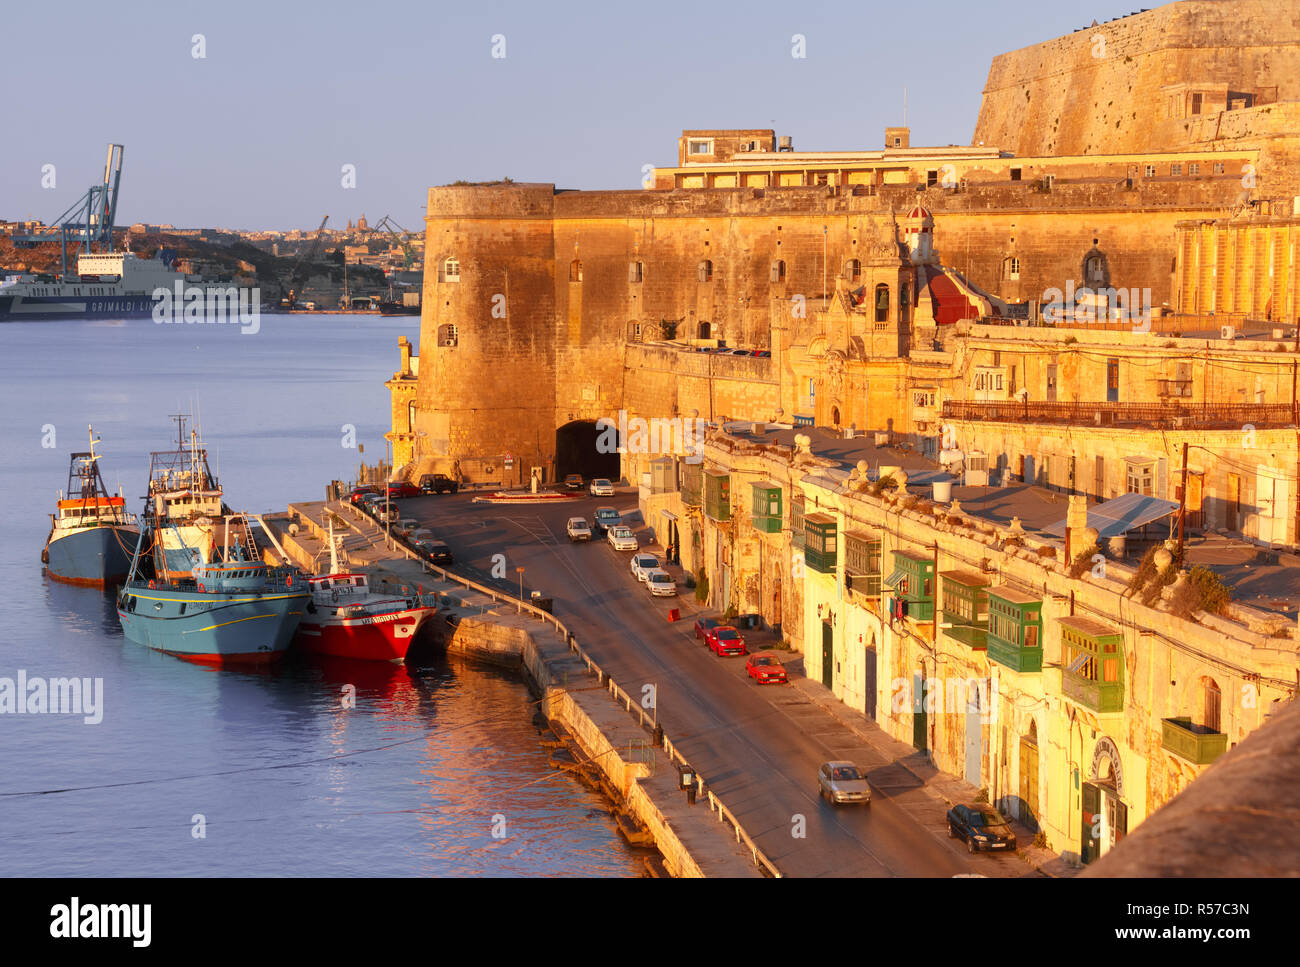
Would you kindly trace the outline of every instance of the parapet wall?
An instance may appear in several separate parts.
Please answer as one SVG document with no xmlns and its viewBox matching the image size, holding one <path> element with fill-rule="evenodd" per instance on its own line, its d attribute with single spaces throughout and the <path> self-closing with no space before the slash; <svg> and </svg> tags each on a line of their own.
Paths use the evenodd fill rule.
<svg viewBox="0 0 1300 967">
<path fill-rule="evenodd" d="M 1166 86 L 1178 84 L 1227 85 L 1230 91 L 1254 94 L 1262 101 L 1300 100 L 1300 5 L 1294 0 L 1184 0 L 1000 55 L 992 62 L 972 143 L 996 146 L 1019 155 L 1113 153 L 1171 149 L 1190 142 L 1181 122 L 1170 126 Z"/>
</svg>

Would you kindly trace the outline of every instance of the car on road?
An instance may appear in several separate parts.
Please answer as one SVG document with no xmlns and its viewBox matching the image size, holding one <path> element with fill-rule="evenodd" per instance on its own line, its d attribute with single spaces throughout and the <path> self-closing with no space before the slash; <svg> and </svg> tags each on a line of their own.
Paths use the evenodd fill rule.
<svg viewBox="0 0 1300 967">
<path fill-rule="evenodd" d="M 706 644 L 717 656 L 721 657 L 727 655 L 746 655 L 747 651 L 743 637 L 737 629 L 728 625 L 719 625 L 710 630 L 706 638 Z"/>
<path fill-rule="evenodd" d="M 589 486 L 589 492 L 591 496 L 614 496 L 615 492 L 612 482 L 606 478 L 597 478 L 592 480 Z"/>
<path fill-rule="evenodd" d="M 399 518 L 394 522 L 390 528 L 393 534 L 400 537 L 409 535 L 419 527 L 418 522 L 412 518 Z"/>
<path fill-rule="evenodd" d="M 348 499 L 351 504 L 355 505 L 363 503 L 366 497 L 379 494 L 379 487 L 370 485 L 365 485 L 354 488 L 351 492 Z"/>
<path fill-rule="evenodd" d="M 566 525 L 566 532 L 571 542 L 589 542 L 592 538 L 592 533 L 591 529 L 584 518 L 578 517 L 574 517 L 569 519 Z"/>
<path fill-rule="evenodd" d="M 593 531 L 599 536 L 604 536 L 608 528 L 621 524 L 621 516 L 617 510 L 611 507 L 604 506 L 596 508 L 593 519 Z"/>
<path fill-rule="evenodd" d="M 390 499 L 414 497 L 420 496 L 422 492 L 419 486 L 415 484 L 407 482 L 392 482 L 387 485 L 387 495 Z"/>
<path fill-rule="evenodd" d="M 781 662 L 773 654 L 766 652 L 752 654 L 746 661 L 746 673 L 760 684 L 769 683 L 788 683 L 787 674 Z"/>
<path fill-rule="evenodd" d="M 818 774 L 819 795 L 826 798 L 833 806 L 845 803 L 870 803 L 871 793 L 866 777 L 854 763 L 847 761 L 832 761 L 821 764 Z"/>
<path fill-rule="evenodd" d="M 640 544 L 630 527 L 619 525 L 608 528 L 607 540 L 616 551 L 636 551 Z"/>
<path fill-rule="evenodd" d="M 964 839 L 971 854 L 980 851 L 1014 851 L 1016 847 L 1016 836 L 1006 820 L 997 810 L 987 803 L 957 804 L 946 813 L 950 837 Z"/>
<path fill-rule="evenodd" d="M 419 488 L 422 494 L 436 494 L 449 493 L 454 494 L 458 492 L 458 483 L 447 475 L 439 473 L 421 475 L 419 482 Z"/>
<path fill-rule="evenodd" d="M 638 553 L 633 555 L 630 562 L 630 569 L 632 574 L 639 582 L 644 583 L 649 572 L 659 568 L 659 563 L 653 554 Z"/>
<path fill-rule="evenodd" d="M 648 572 L 645 580 L 646 586 L 653 596 L 675 596 L 677 592 L 675 581 L 669 573 L 658 567 Z"/>
<path fill-rule="evenodd" d="M 424 558 L 432 563 L 440 565 L 450 565 L 454 563 L 453 555 L 449 547 L 444 542 L 434 539 L 422 539 L 413 542 L 414 549 Z"/>
<path fill-rule="evenodd" d="M 574 491 L 583 489 L 583 477 L 579 474 L 570 474 L 565 477 L 564 486 L 567 490 Z"/>
<path fill-rule="evenodd" d="M 707 646 L 708 644 L 708 636 L 711 630 L 721 626 L 721 622 L 716 619 L 701 616 L 694 622 L 694 631 L 696 639 L 704 639 Z"/>
</svg>

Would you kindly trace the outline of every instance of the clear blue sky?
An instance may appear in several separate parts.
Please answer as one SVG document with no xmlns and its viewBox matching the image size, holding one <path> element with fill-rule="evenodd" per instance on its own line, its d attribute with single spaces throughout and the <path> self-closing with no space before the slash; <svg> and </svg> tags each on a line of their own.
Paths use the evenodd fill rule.
<svg viewBox="0 0 1300 967">
<path fill-rule="evenodd" d="M 970 143 L 991 57 L 1138 9 L 1132 1 L 1024 3 L 1020 0 L 877 2 L 624 3 L 565 0 L 455 4 L 380 2 L 289 4 L 235 0 L 107 3 L 62 0 L 5 4 L 0 82 L 6 107 L 0 144 L 0 218 L 54 218 L 100 176 L 107 142 L 126 145 L 118 224 L 140 221 L 241 228 L 314 228 L 327 212 L 333 228 L 364 212 L 373 223 L 388 213 L 410 230 L 422 229 L 424 194 L 428 185 L 506 177 L 584 189 L 638 188 L 643 164 L 674 165 L 679 131 L 697 127 L 771 127 L 794 138 L 795 149 L 824 150 L 882 146 L 884 126 L 901 122 L 905 85 L 913 144 Z M 41 168 L 56 164 L 57 188 L 41 189 Z M 341 187 L 341 166 L 356 164 L 357 188 Z M 205 35 L 206 59 L 193 59 L 191 37 Z M 790 56 L 795 33 L 806 36 L 806 58 Z M 490 56 L 495 34 L 505 35 L 505 59 Z"/>
</svg>

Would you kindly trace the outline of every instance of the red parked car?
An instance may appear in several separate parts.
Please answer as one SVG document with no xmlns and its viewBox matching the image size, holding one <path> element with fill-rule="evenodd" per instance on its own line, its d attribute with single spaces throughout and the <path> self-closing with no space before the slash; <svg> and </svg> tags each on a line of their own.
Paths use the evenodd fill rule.
<svg viewBox="0 0 1300 967">
<path fill-rule="evenodd" d="M 421 496 L 422 492 L 418 485 L 412 483 L 403 482 L 399 483 L 389 483 L 387 487 L 387 495 L 389 499 L 416 497 Z"/>
<path fill-rule="evenodd" d="M 713 618 L 701 617 L 696 620 L 694 627 L 694 631 L 696 639 L 704 639 L 707 647 L 708 643 L 708 635 L 711 630 L 720 626 L 721 622 Z"/>
<path fill-rule="evenodd" d="M 349 496 L 349 502 L 354 505 L 360 504 L 365 496 L 369 494 L 381 494 L 381 490 L 378 486 L 366 485 L 355 487 Z"/>
<path fill-rule="evenodd" d="M 711 650 L 720 657 L 727 655 L 746 655 L 747 651 L 744 640 L 738 630 L 730 626 L 723 625 L 710 629 L 706 642 Z"/>
<path fill-rule="evenodd" d="M 787 673 L 781 663 L 772 653 L 760 652 L 749 657 L 746 663 L 746 673 L 760 684 L 769 683 L 788 683 Z"/>
</svg>

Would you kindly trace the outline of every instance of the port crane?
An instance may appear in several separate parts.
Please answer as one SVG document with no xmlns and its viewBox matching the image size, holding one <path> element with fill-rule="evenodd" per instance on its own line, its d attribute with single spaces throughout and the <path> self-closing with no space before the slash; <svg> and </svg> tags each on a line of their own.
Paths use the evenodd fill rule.
<svg viewBox="0 0 1300 967">
<path fill-rule="evenodd" d="M 409 240 L 414 236 L 404 229 L 387 215 L 376 224 L 375 228 L 385 230 L 392 236 L 402 249 L 404 263 L 402 267 L 406 270 L 410 270 L 416 258 L 414 250 Z"/>
<path fill-rule="evenodd" d="M 281 306 L 292 310 L 296 304 L 299 284 L 306 281 L 307 276 L 303 276 L 300 283 L 299 275 L 306 266 L 315 259 L 323 238 L 323 231 L 329 217 L 327 213 L 322 220 L 310 245 L 300 253 L 288 277 L 288 283 L 291 287 L 287 297 L 283 297 L 284 283 L 281 284 Z"/>
<path fill-rule="evenodd" d="M 62 276 L 68 276 L 69 244 L 75 243 L 74 256 L 91 252 L 92 243 L 106 244 L 108 253 L 113 250 L 112 234 L 115 220 L 124 146 L 117 144 L 109 144 L 102 183 L 91 186 L 81 198 L 55 219 L 46 231 L 20 234 L 13 237 L 15 248 L 29 248 L 44 243 L 59 241 L 61 245 Z"/>
</svg>

